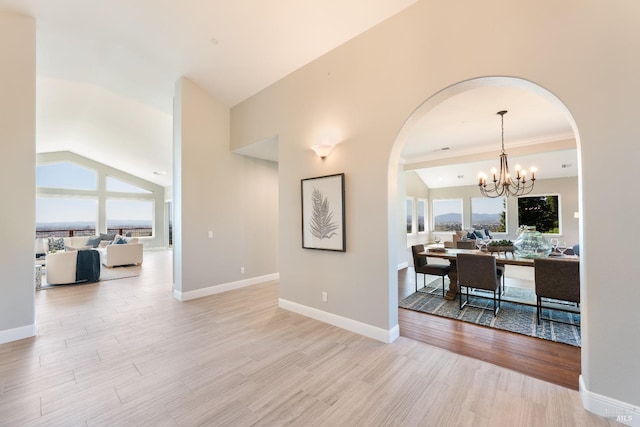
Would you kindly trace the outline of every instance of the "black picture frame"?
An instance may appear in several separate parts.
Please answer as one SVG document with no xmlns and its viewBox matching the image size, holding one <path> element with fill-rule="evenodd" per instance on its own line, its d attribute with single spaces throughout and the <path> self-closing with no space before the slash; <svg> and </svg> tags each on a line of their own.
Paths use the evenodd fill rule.
<svg viewBox="0 0 640 427">
<path fill-rule="evenodd" d="M 329 251 L 346 252 L 345 209 L 345 173 L 301 179 L 302 230 L 302 248 Z"/>
</svg>

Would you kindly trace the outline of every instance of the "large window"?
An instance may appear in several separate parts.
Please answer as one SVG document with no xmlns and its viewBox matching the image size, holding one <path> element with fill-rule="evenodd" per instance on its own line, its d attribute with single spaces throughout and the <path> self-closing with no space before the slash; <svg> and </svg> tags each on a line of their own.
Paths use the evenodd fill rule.
<svg viewBox="0 0 640 427">
<path fill-rule="evenodd" d="M 523 196 L 518 198 L 518 226 L 534 226 L 536 230 L 542 233 L 553 234 L 560 234 L 560 226 L 559 195 L 541 195 L 539 196 Z"/>
<path fill-rule="evenodd" d="M 426 200 L 422 199 L 418 199 L 416 207 L 417 213 L 417 229 L 418 233 L 422 233 L 427 231 L 426 226 Z"/>
<path fill-rule="evenodd" d="M 152 192 L 139 187 L 109 176 L 107 176 L 106 181 L 106 187 L 107 191 L 112 192 L 138 193 L 143 194 L 150 194 Z"/>
<path fill-rule="evenodd" d="M 154 202 L 149 200 L 117 199 L 107 199 L 106 209 L 107 231 L 122 234 L 130 234 L 133 236 L 153 236 Z"/>
<path fill-rule="evenodd" d="M 44 164 L 36 166 L 36 186 L 41 187 L 80 190 L 96 190 L 97 186 L 97 175 L 95 171 L 87 169 L 70 162 L 60 162 L 56 163 Z"/>
<path fill-rule="evenodd" d="M 483 230 L 487 229 L 492 232 L 503 233 L 507 231 L 506 222 L 506 197 L 493 198 L 479 197 L 471 199 L 471 225 L 473 229 L 479 230 Z"/>
<path fill-rule="evenodd" d="M 407 198 L 406 201 L 406 230 L 407 234 L 411 234 L 414 233 L 414 225 L 413 221 L 414 207 L 413 199 L 411 198 Z"/>
<path fill-rule="evenodd" d="M 438 232 L 458 231 L 462 229 L 462 199 L 434 199 L 432 212 L 433 214 L 433 231 Z"/>
<path fill-rule="evenodd" d="M 64 237 L 71 235 L 92 235 L 96 234 L 97 209 L 98 204 L 96 199 L 86 198 L 54 197 L 36 197 L 36 237 L 42 237 L 55 236 Z"/>
<path fill-rule="evenodd" d="M 36 222 L 36 237 L 57 236 L 92 235 L 105 232 L 129 234 L 139 237 L 164 237 L 166 218 L 162 216 L 157 217 L 157 203 L 162 204 L 162 188 L 136 177 L 71 153 L 41 153 L 37 155 L 36 178 Z M 159 233 L 154 229 L 160 225 Z"/>
</svg>

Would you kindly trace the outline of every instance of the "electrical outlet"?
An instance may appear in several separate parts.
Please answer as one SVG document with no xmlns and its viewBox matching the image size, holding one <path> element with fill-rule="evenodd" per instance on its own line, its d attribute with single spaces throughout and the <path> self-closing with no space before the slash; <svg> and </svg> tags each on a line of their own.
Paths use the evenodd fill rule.
<svg viewBox="0 0 640 427">
<path fill-rule="evenodd" d="M 244 267 L 240 267 L 240 273 L 243 274 L 245 273 L 245 269 Z"/>
<path fill-rule="evenodd" d="M 322 297 L 322 302 L 327 302 L 328 300 L 328 293 L 325 291 L 323 291 L 322 294 L 321 299 Z"/>
</svg>

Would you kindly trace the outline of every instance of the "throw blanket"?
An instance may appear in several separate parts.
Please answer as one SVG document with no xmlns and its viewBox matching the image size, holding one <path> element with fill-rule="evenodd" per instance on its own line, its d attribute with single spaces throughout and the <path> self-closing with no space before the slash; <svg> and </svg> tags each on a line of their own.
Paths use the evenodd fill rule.
<svg viewBox="0 0 640 427">
<path fill-rule="evenodd" d="M 100 274 L 100 260 L 99 251 L 90 249 L 88 250 L 78 250 L 76 272 L 76 282 L 95 282 L 99 280 Z"/>
</svg>

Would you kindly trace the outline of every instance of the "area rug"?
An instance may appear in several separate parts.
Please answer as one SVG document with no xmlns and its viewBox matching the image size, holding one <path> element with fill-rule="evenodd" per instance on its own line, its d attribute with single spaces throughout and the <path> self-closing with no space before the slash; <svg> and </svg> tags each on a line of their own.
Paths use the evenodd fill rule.
<svg viewBox="0 0 640 427">
<path fill-rule="evenodd" d="M 580 313 L 543 309 L 543 317 L 570 323 L 568 324 L 542 320 L 539 326 L 536 319 L 535 294 L 533 290 L 509 287 L 504 290 L 506 295 L 511 291 L 511 301 L 503 301 L 498 315 L 494 317 L 492 309 L 493 303 L 491 299 L 483 298 L 481 292 L 477 291 L 470 296 L 470 304 L 488 308 L 482 309 L 467 306 L 460 310 L 458 299 L 451 301 L 445 300 L 442 296 L 442 287 L 429 285 L 399 302 L 399 307 L 412 310 L 460 320 L 485 326 L 576 346 L 581 346 L 580 325 Z M 571 310 L 572 308 L 560 301 L 547 303 L 545 305 Z M 491 297 L 492 292 L 484 295 Z M 523 302 L 512 302 L 519 299 Z"/>
<path fill-rule="evenodd" d="M 128 266 L 109 268 L 101 267 L 100 278 L 98 282 L 84 282 L 60 285 L 51 285 L 46 282 L 46 273 L 42 275 L 42 284 L 40 289 L 46 290 L 63 286 L 74 286 L 88 284 L 127 278 L 136 277 L 140 275 L 141 266 Z"/>
</svg>

